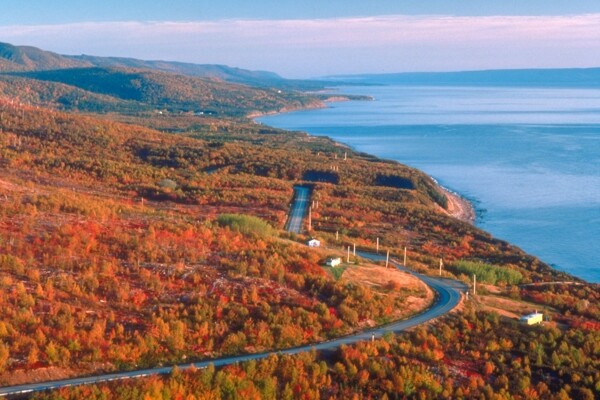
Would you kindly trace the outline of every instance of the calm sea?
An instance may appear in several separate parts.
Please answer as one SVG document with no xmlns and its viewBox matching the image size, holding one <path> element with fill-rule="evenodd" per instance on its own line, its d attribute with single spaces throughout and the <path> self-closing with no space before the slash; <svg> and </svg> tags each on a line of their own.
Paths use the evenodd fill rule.
<svg viewBox="0 0 600 400">
<path fill-rule="evenodd" d="M 260 118 L 260 122 L 280 128 L 306 131 L 314 135 L 325 135 L 349 145 L 358 150 L 401 162 L 425 171 L 446 187 L 457 192 L 472 201 L 478 210 L 477 225 L 498 237 L 509 241 L 557 268 L 593 282 L 600 282 L 600 89 L 591 89 L 379 86 L 340 88 L 341 92 L 374 96 L 376 101 L 356 101 L 331 104 L 327 109 L 303 111 Z"/>
</svg>

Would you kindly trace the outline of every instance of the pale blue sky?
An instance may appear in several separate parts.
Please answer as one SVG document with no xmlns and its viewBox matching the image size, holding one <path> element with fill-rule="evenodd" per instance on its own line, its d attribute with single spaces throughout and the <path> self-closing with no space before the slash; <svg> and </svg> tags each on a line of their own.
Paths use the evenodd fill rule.
<svg viewBox="0 0 600 400">
<path fill-rule="evenodd" d="M 101 1 L 61 0 L 2 0 L 0 18 L 0 24 L 47 24 L 90 21 L 155 20 L 187 21 L 192 20 L 237 19 L 300 19 L 386 15 L 425 15 L 436 14 L 459 15 L 554 15 L 594 13 L 600 11 L 600 4 L 595 0 L 370 0 L 209 0 L 167 0 L 159 1 L 137 0 L 105 0 Z"/>
<path fill-rule="evenodd" d="M 147 1 L 3 0 L 0 15 L 0 41 L 23 45 L 27 44 L 62 53 L 126 56 L 148 59 L 162 59 L 201 63 L 221 63 L 244 68 L 270 70 L 289 77 L 305 77 L 344 73 L 423 71 L 535 67 L 583 67 L 600 66 L 600 2 L 593 0 L 414 0 L 410 1 L 394 0 L 354 1 L 350 0 L 254 0 L 223 0 L 201 1 L 195 0 Z"/>
</svg>

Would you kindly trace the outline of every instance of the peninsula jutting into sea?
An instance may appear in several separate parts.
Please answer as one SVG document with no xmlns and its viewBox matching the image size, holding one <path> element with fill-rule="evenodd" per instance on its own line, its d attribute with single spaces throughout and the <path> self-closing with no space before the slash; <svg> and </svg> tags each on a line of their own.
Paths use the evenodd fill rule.
<svg viewBox="0 0 600 400">
<path fill-rule="evenodd" d="M 11 4 L 9 0 L 0 14 L 0 36 L 45 46 L 37 47 L 0 43 L 0 397 L 51 399 L 595 399 L 600 390 L 600 290 L 596 246 L 600 205 L 600 93 L 597 68 L 488 69 L 495 66 L 600 66 L 590 43 L 598 43 L 600 14 L 567 15 L 555 3 L 543 5 L 554 15 L 520 15 L 498 2 L 494 14 L 463 2 L 451 6 L 457 15 L 425 3 L 314 3 L 310 13 L 297 5 L 229 2 L 199 4 L 174 0 L 168 8 L 150 3 L 83 3 L 58 13 L 60 6 Z M 368 71 L 425 71 L 429 69 L 467 72 L 372 74 Z M 568 54 L 572 64 L 552 58 L 555 53 Z M 270 70 L 281 71 L 301 79 L 286 79 Z"/>
</svg>

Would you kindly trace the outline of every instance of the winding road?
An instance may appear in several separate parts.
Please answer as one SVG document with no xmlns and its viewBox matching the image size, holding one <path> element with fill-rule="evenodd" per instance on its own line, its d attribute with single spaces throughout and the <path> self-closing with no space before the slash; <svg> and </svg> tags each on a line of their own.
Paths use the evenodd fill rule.
<svg viewBox="0 0 600 400">
<path fill-rule="evenodd" d="M 6 396 L 73 386 L 137 378 L 154 375 L 169 374 L 175 367 L 180 370 L 205 368 L 211 364 L 217 367 L 253 360 L 262 359 L 274 354 L 283 355 L 289 355 L 316 350 L 333 350 L 341 346 L 380 337 L 389 332 L 399 332 L 434 319 L 452 310 L 460 301 L 460 291 L 466 290 L 465 284 L 452 280 L 435 278 L 409 271 L 395 260 L 391 260 L 392 265 L 400 269 L 411 273 L 419 278 L 435 292 L 435 300 L 429 309 L 408 319 L 369 329 L 328 341 L 286 349 L 253 354 L 227 357 L 199 362 L 183 364 L 172 366 L 115 373 L 46 382 L 27 384 L 16 386 L 0 388 L 0 396 Z M 291 211 L 287 230 L 300 229 L 308 200 L 309 188 L 297 187 L 295 203 Z M 378 254 L 362 252 L 357 252 L 358 256 L 375 261 L 385 260 L 385 256 Z M 293 216 L 298 209 L 302 209 L 302 214 L 298 217 Z M 297 224 L 296 218 L 301 219 Z"/>
</svg>

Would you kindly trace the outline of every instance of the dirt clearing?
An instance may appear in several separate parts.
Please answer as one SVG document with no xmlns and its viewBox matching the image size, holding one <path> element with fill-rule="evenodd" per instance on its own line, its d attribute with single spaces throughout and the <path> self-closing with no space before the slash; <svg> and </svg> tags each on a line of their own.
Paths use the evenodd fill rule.
<svg viewBox="0 0 600 400">
<path fill-rule="evenodd" d="M 402 317 L 414 314 L 428 307 L 431 303 L 433 299 L 433 293 L 422 281 L 410 274 L 401 271 L 395 268 L 386 268 L 381 266 L 371 265 L 352 266 L 351 264 L 342 274 L 341 278 L 350 281 L 369 286 L 376 292 L 389 296 L 404 298 L 405 307 L 401 310 L 395 310 L 395 317 Z"/>
</svg>

